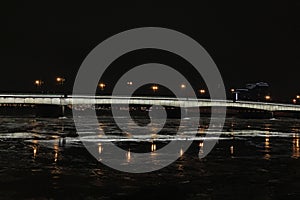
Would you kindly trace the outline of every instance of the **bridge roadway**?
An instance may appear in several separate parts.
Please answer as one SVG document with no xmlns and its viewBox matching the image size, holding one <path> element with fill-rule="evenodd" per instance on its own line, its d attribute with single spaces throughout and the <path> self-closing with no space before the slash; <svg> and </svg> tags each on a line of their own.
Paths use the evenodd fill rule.
<svg viewBox="0 0 300 200">
<path fill-rule="evenodd" d="M 240 101 L 235 102 L 228 100 L 221 100 L 199 99 L 181 98 L 157 97 L 136 97 L 114 96 L 100 96 L 68 95 L 65 97 L 64 95 L 60 95 L 28 94 L 0 94 L 0 104 L 37 104 L 60 105 L 78 105 L 109 104 L 126 104 L 149 105 L 159 105 L 163 106 L 184 107 L 209 107 L 213 106 L 218 107 L 232 107 L 243 108 L 256 109 L 270 111 L 300 111 L 300 105 L 289 104 L 285 104 L 262 102 Z"/>
</svg>

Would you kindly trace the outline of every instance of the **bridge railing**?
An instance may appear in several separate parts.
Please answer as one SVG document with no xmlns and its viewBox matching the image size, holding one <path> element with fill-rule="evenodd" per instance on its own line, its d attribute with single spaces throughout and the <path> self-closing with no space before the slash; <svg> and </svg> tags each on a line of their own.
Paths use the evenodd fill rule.
<svg viewBox="0 0 300 200">
<path fill-rule="evenodd" d="M 64 96 L 65 95 L 49 94 L 0 94 L 0 98 L 63 98 Z"/>
<path fill-rule="evenodd" d="M 45 94 L 0 94 L 0 98 L 18 98 L 23 99 L 21 98 L 44 99 L 48 98 L 51 99 L 61 99 L 62 101 L 68 99 L 111 99 L 118 100 L 116 99 L 125 100 L 129 99 L 132 100 L 147 100 L 176 101 L 186 101 L 195 103 L 197 102 L 210 103 L 212 103 L 210 102 L 227 104 L 228 106 L 232 105 L 241 104 L 246 104 L 254 106 L 255 105 L 277 106 L 291 108 L 300 108 L 300 105 L 290 104 L 279 103 L 267 102 L 242 101 L 237 101 L 233 102 L 232 100 L 218 100 L 204 99 L 186 98 L 164 97 L 151 97 L 143 96 L 135 97 L 137 96 L 132 97 L 124 96 L 104 96 L 82 95 L 69 95 Z"/>
</svg>

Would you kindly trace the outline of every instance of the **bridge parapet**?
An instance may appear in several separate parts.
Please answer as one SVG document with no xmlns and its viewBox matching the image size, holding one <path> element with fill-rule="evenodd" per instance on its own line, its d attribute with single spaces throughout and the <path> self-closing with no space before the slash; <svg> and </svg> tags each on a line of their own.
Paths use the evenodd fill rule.
<svg viewBox="0 0 300 200">
<path fill-rule="evenodd" d="M 0 95 L 0 104 L 37 104 L 60 105 L 78 105 L 111 104 L 127 104 L 150 105 L 170 106 L 177 107 L 231 107 L 244 108 L 264 110 L 271 111 L 300 111 L 300 105 L 288 104 L 283 104 L 262 102 L 236 101 L 236 102 L 225 100 L 196 99 L 182 98 L 154 97 L 128 97 L 122 96 L 118 97 L 112 96 L 74 96 L 68 95 L 66 98 L 62 95 L 16 95 L 10 94 L 8 95 Z"/>
</svg>

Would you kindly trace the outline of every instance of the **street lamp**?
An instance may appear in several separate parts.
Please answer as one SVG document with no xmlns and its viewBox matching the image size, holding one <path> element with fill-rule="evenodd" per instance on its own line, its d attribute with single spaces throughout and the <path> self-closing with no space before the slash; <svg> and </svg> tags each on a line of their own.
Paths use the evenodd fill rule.
<svg viewBox="0 0 300 200">
<path fill-rule="evenodd" d="M 293 99 L 292 101 L 295 105 L 297 103 L 297 99 Z"/>
<path fill-rule="evenodd" d="M 38 91 L 44 83 L 42 80 L 35 80 L 34 83 L 35 87 L 36 85 L 37 91 Z M 42 92 L 42 91 L 41 90 L 41 92 Z"/>
<path fill-rule="evenodd" d="M 133 82 L 132 81 L 128 81 L 127 84 L 127 85 L 131 85 L 129 86 L 133 85 Z"/>
<path fill-rule="evenodd" d="M 297 95 L 296 98 L 299 99 L 300 99 L 300 95 Z"/>
<path fill-rule="evenodd" d="M 182 96 L 188 96 L 186 95 L 186 91 L 185 88 L 186 90 L 186 85 L 185 84 L 181 84 L 180 87 L 182 91 Z"/>
<path fill-rule="evenodd" d="M 202 95 L 206 93 L 207 92 L 203 89 L 200 89 L 199 91 L 201 95 L 202 93 Z"/>
<path fill-rule="evenodd" d="M 43 83 L 45 83 L 41 80 L 36 80 L 35 79 L 34 84 L 38 87 L 42 86 Z"/>
<path fill-rule="evenodd" d="M 156 92 L 158 90 L 158 86 L 157 85 L 153 85 L 152 88 L 153 92 Z"/>
<path fill-rule="evenodd" d="M 65 80 L 65 78 L 61 77 L 56 77 L 56 81 L 59 86 L 60 84 L 60 89 L 58 90 L 62 93 L 64 93 L 64 87 L 63 87 Z"/>
<path fill-rule="evenodd" d="M 231 88 L 230 90 L 232 97 L 233 101 L 236 101 L 238 98 L 238 94 L 234 88 Z"/>
<path fill-rule="evenodd" d="M 103 89 L 107 86 L 103 83 L 100 83 L 99 86 L 101 89 L 101 90 L 105 90 Z"/>
<path fill-rule="evenodd" d="M 270 100 L 272 98 L 268 95 L 266 95 L 265 98 L 266 100 Z"/>
<path fill-rule="evenodd" d="M 60 85 L 63 85 L 65 81 L 65 78 L 59 77 L 57 77 L 56 80 Z"/>
</svg>

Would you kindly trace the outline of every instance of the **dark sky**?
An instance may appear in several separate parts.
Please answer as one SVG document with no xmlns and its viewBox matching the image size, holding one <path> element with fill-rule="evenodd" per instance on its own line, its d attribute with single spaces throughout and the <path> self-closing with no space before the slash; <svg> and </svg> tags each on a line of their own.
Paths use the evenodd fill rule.
<svg viewBox="0 0 300 200">
<path fill-rule="evenodd" d="M 33 90 L 33 81 L 38 78 L 43 79 L 50 88 L 55 86 L 54 79 L 57 75 L 66 77 L 66 87 L 70 89 L 78 69 L 85 56 L 98 44 L 110 36 L 128 29 L 147 26 L 154 26 L 170 28 L 183 32 L 196 40 L 205 48 L 215 61 L 222 75 L 228 89 L 232 87 L 241 87 L 249 82 L 265 81 L 269 83 L 274 97 L 280 99 L 288 99 L 300 92 L 300 80 L 298 70 L 300 66 L 300 44 L 299 40 L 300 30 L 300 1 L 282 1 L 278 3 L 271 1 L 261 1 L 245 3 L 229 3 L 225 1 L 221 3 L 214 3 L 210 1 L 197 1 L 197 3 L 190 3 L 186 1 L 147 1 L 122 1 L 113 3 L 101 1 L 97 4 L 92 4 L 85 1 L 78 3 L 47 3 L 25 2 L 1 4 L 1 28 L 0 39 L 1 59 L 0 92 L 29 92 Z"/>
</svg>

